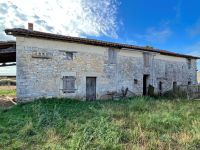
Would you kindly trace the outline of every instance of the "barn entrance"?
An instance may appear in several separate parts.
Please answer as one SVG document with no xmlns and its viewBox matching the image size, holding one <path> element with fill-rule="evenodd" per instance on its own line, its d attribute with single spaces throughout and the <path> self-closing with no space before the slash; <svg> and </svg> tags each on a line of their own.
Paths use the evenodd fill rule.
<svg viewBox="0 0 200 150">
<path fill-rule="evenodd" d="M 0 107 L 6 107 L 14 104 L 13 100 L 15 100 L 16 96 L 16 42 L 14 41 L 0 41 Z"/>
<path fill-rule="evenodd" d="M 12 41 L 0 41 L 0 67 L 3 67 L 16 65 L 16 42 Z"/>
<path fill-rule="evenodd" d="M 149 75 L 144 75 L 143 78 L 143 94 L 144 96 L 148 95 L 148 81 Z"/>
<path fill-rule="evenodd" d="M 91 101 L 96 100 L 96 77 L 86 77 L 86 100 Z"/>
</svg>

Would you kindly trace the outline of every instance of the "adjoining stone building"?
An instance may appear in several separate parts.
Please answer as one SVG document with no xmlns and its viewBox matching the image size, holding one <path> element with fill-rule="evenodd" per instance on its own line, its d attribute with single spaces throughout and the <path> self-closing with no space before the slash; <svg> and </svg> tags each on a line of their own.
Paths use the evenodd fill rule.
<svg viewBox="0 0 200 150">
<path fill-rule="evenodd" d="M 200 85 L 200 72 L 198 72 L 197 75 L 197 80 Z"/>
<path fill-rule="evenodd" d="M 190 56 L 151 48 L 134 46 L 125 44 L 114 43 L 88 39 L 58 35 L 23 29 L 8 29 L 4 31 L 9 35 L 12 35 L 16 37 L 16 52 L 17 74 L 17 98 L 24 101 L 42 97 L 65 97 L 91 100 L 102 99 L 115 92 L 121 93 L 122 89 L 128 88 L 129 92 L 136 95 L 146 95 L 147 93 L 148 86 L 151 85 L 155 88 L 155 92 L 160 93 L 173 89 L 174 86 L 179 85 L 197 84 L 197 61 L 198 57 Z"/>
</svg>

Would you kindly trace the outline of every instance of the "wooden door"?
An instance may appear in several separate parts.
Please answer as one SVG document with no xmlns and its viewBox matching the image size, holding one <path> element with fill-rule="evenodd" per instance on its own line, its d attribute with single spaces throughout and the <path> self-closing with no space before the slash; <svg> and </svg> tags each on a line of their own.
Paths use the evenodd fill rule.
<svg viewBox="0 0 200 150">
<path fill-rule="evenodd" d="M 90 101 L 95 100 L 96 100 L 96 77 L 87 77 L 86 80 L 86 99 Z"/>
</svg>

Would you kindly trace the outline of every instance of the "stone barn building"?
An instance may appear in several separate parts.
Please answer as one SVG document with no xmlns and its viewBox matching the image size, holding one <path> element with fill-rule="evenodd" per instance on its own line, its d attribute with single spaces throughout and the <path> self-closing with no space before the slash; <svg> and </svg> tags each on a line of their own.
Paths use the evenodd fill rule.
<svg viewBox="0 0 200 150">
<path fill-rule="evenodd" d="M 198 72 L 197 75 L 197 80 L 200 85 L 200 72 Z"/>
<path fill-rule="evenodd" d="M 131 45 L 107 42 L 89 39 L 58 35 L 30 30 L 14 28 L 16 29 L 6 29 L 5 31 L 8 35 L 12 35 L 16 37 L 16 53 L 17 75 L 17 98 L 21 101 L 26 101 L 44 97 L 48 98 L 53 97 L 66 97 L 86 100 L 105 99 L 114 93 L 121 93 L 127 89 L 128 89 L 128 95 L 147 95 L 149 85 L 154 86 L 156 94 L 171 90 L 178 85 L 197 85 L 197 61 L 198 57 L 190 56 L 152 48 L 135 46 Z"/>
</svg>

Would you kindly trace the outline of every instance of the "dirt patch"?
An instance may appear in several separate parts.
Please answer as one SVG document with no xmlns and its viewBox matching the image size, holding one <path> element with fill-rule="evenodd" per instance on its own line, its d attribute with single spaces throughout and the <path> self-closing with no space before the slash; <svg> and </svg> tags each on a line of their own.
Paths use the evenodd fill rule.
<svg viewBox="0 0 200 150">
<path fill-rule="evenodd" d="M 15 90 L 16 88 L 16 86 L 0 86 L 0 90 Z"/>
<path fill-rule="evenodd" d="M 0 96 L 0 107 L 7 108 L 5 107 L 10 107 L 11 106 L 16 105 L 16 97 L 12 96 Z"/>
</svg>

